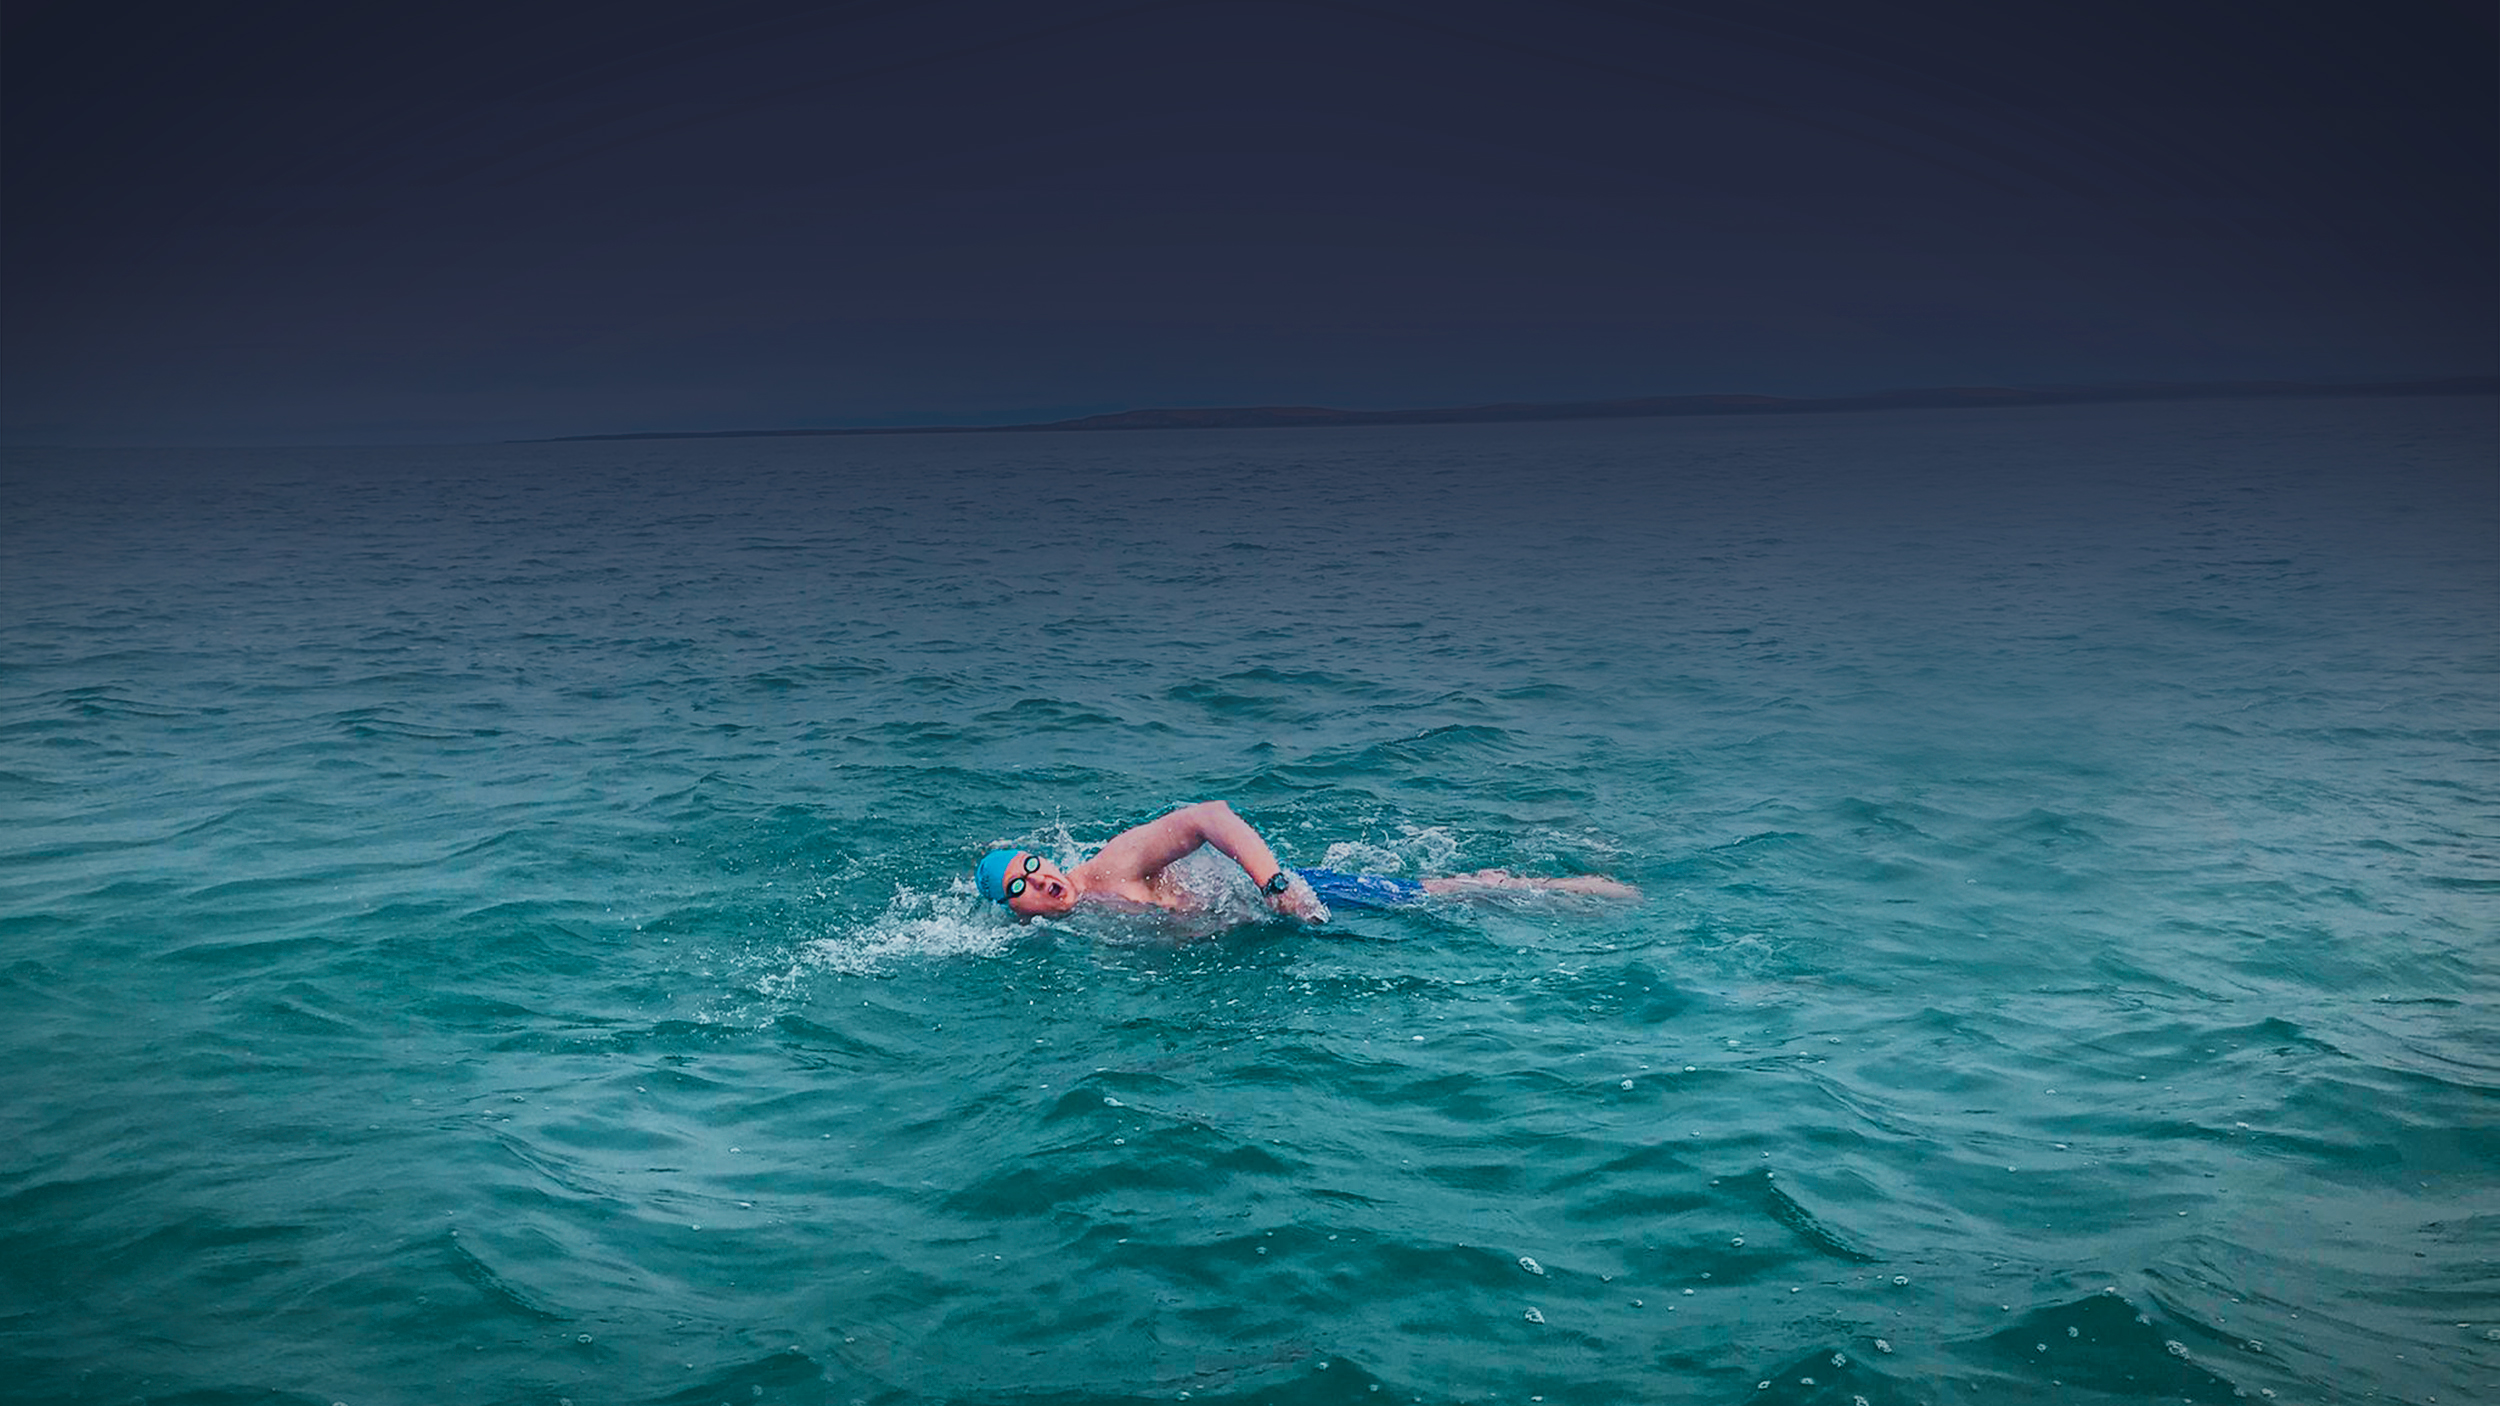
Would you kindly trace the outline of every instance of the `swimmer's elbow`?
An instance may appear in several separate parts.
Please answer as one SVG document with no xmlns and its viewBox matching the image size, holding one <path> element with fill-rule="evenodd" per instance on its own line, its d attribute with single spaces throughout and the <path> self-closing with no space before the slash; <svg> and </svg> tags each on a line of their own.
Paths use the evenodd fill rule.
<svg viewBox="0 0 2500 1406">
<path fill-rule="evenodd" d="M 1222 800 L 1205 800 L 1182 807 L 1182 813 L 1203 824 L 1238 818 L 1228 803 Z"/>
</svg>

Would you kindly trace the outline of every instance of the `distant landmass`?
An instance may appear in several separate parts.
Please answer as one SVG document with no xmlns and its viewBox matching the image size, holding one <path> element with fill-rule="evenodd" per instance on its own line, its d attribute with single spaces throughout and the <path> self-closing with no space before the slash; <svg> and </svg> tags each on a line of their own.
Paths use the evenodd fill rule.
<svg viewBox="0 0 2500 1406">
<path fill-rule="evenodd" d="M 1855 412 L 1931 408 L 1981 408 L 2133 401 L 2241 398 L 2319 398 L 2486 394 L 2500 392 L 2500 376 L 2465 376 L 2423 380 L 2353 384 L 2265 381 L 2123 383 L 2038 387 L 1949 387 L 1887 391 L 1839 397 L 1800 398 L 1745 394 L 1658 396 L 1596 401 L 1509 403 L 1445 408 L 1354 410 L 1301 406 L 1266 406 L 1135 410 L 1056 421 L 1004 425 L 666 431 L 567 436 L 541 442 L 922 434 L 959 434 L 1239 428 L 1293 428 L 1492 423 L 1633 418 Z"/>
</svg>

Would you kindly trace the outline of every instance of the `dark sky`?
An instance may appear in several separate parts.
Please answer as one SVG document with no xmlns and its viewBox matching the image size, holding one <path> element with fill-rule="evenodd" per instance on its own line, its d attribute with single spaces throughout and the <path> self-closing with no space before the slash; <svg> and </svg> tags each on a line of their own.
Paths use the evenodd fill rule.
<svg viewBox="0 0 2500 1406">
<path fill-rule="evenodd" d="M 1797 394 L 1948 384 L 2278 377 L 2349 380 L 2500 371 L 2500 6 L 2459 0 L 2303 6 L 2279 1 L 1536 0 L 708 3 L 125 3 L 9 3 L 0 130 L 0 434 L 17 443 L 455 440 L 651 429 L 999 422 L 1147 406 L 1291 403 L 1384 407 L 1738 390 Z"/>
</svg>

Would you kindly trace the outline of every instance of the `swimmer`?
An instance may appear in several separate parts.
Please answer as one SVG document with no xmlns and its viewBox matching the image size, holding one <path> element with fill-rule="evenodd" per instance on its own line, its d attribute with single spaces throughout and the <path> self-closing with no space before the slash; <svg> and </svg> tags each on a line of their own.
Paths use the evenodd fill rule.
<svg viewBox="0 0 2500 1406">
<path fill-rule="evenodd" d="M 976 867 L 976 884 L 983 897 L 1003 904 L 1020 919 L 1064 915 L 1086 900 L 1174 910 L 1203 909 L 1206 900 L 1182 886 L 1172 868 L 1202 846 L 1212 846 L 1242 868 L 1273 912 L 1311 924 L 1330 920 L 1329 901 L 1356 907 L 1394 907 L 1435 896 L 1502 890 L 1537 890 L 1613 898 L 1637 898 L 1638 889 L 1600 875 L 1547 878 L 1514 875 L 1498 869 L 1418 880 L 1284 867 L 1264 840 L 1223 801 L 1206 801 L 1182 807 L 1115 836 L 1091 857 L 1064 871 L 1036 852 L 1012 848 L 993 849 Z"/>
</svg>

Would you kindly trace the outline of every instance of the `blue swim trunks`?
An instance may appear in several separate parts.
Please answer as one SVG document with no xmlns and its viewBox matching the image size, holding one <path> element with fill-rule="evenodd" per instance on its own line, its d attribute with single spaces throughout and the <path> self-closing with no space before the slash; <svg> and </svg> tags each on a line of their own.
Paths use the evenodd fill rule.
<svg viewBox="0 0 2500 1406">
<path fill-rule="evenodd" d="M 1384 908 L 1401 906 L 1421 901 L 1426 895 L 1421 882 L 1386 876 L 1347 873 L 1325 869 L 1307 868 L 1296 871 L 1309 885 L 1322 902 L 1333 907 Z"/>
</svg>

